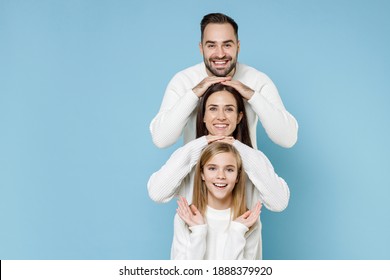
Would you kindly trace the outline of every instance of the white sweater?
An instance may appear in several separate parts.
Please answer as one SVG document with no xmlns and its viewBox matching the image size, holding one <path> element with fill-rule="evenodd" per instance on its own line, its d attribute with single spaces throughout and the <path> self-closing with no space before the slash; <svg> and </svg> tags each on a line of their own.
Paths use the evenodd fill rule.
<svg viewBox="0 0 390 280">
<path fill-rule="evenodd" d="M 190 227 L 188 227 L 180 217 L 176 214 L 174 220 L 174 236 L 171 251 L 171 259 L 194 260 L 222 260 L 262 259 L 261 252 L 262 252 L 260 235 L 261 231 L 261 225 L 258 221 L 249 232 L 247 227 L 240 223 L 231 221 L 231 213 L 230 209 L 222 210 L 216 210 L 207 206 L 206 217 L 207 224 Z"/>
<path fill-rule="evenodd" d="M 208 144 L 206 135 L 190 142 L 176 150 L 158 172 L 153 173 L 148 182 L 148 190 L 150 198 L 157 202 L 168 202 L 175 196 L 179 195 L 185 197 L 190 204 L 192 200 L 195 170 L 195 166 L 200 157 L 202 151 Z M 246 176 L 246 192 L 248 208 L 252 208 L 259 199 L 266 208 L 272 211 L 282 211 L 287 207 L 289 199 L 290 193 L 289 189 L 285 181 L 276 174 L 272 165 L 268 159 L 261 151 L 253 149 L 237 140 L 232 144 L 239 152 L 243 162 L 243 166 Z"/>
<path fill-rule="evenodd" d="M 200 157 L 202 151 L 208 144 L 206 136 L 203 136 L 188 143 L 175 151 L 161 169 L 153 174 L 148 181 L 148 190 L 150 198 L 157 202 L 168 202 L 175 196 L 179 195 L 185 197 L 190 204 L 192 203 L 193 185 L 194 185 L 195 166 Z M 268 209 L 272 211 L 282 211 L 287 207 L 290 195 L 289 189 L 285 181 L 276 174 L 272 165 L 266 156 L 260 151 L 251 148 L 237 140 L 232 144 L 239 152 L 243 162 L 243 166 L 246 176 L 246 188 L 247 206 L 250 210 L 259 200 Z M 261 231 L 261 222 L 259 221 L 259 229 L 251 237 L 256 239 L 254 247 L 257 250 L 255 254 L 255 259 L 261 259 L 262 242 Z M 194 230 L 192 235 L 185 234 L 184 223 L 180 226 L 181 220 L 178 216 L 175 220 L 175 230 L 181 230 L 180 236 L 186 236 L 184 239 L 200 234 L 204 234 L 204 230 L 199 232 Z M 172 253 L 172 258 L 184 258 L 197 259 L 199 255 L 187 257 L 181 253 Z M 186 246 L 182 244 L 178 241 L 180 245 L 174 245 L 174 248 Z M 178 252 L 183 249 L 172 249 L 172 252 Z M 200 246 L 195 243 L 190 243 L 195 247 Z"/>
<path fill-rule="evenodd" d="M 196 135 L 196 108 L 199 100 L 192 90 L 200 81 L 207 77 L 207 73 L 203 62 L 194 66 L 188 68 L 176 74 L 168 84 L 159 112 L 151 122 L 150 129 L 154 143 L 158 147 L 162 148 L 167 147 L 175 143 L 184 131 L 184 142 L 185 144 L 194 139 Z M 283 147 L 291 147 L 297 142 L 298 126 L 297 121 L 285 108 L 280 97 L 277 89 L 271 79 L 263 73 L 253 68 L 243 64 L 237 63 L 234 79 L 238 80 L 255 91 L 251 99 L 245 102 L 245 106 L 248 119 L 249 131 L 253 147 L 257 149 L 256 129 L 259 118 L 267 134 L 273 142 Z"/>
</svg>

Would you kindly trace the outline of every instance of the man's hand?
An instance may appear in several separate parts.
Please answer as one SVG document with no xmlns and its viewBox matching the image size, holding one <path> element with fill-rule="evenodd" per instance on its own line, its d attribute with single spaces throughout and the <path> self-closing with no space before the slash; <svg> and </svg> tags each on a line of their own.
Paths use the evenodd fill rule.
<svg viewBox="0 0 390 280">
<path fill-rule="evenodd" d="M 251 99 L 254 93 L 254 90 L 253 90 L 239 81 L 235 80 L 228 80 L 220 82 L 225 85 L 230 86 L 234 88 L 240 93 L 243 98 L 247 100 Z"/>
<path fill-rule="evenodd" d="M 226 81 L 230 81 L 231 79 L 231 77 L 222 77 L 210 76 L 212 77 L 207 77 L 204 79 L 196 86 L 192 89 L 195 94 L 200 98 L 206 91 L 209 87 L 215 84 L 220 83 Z"/>
</svg>

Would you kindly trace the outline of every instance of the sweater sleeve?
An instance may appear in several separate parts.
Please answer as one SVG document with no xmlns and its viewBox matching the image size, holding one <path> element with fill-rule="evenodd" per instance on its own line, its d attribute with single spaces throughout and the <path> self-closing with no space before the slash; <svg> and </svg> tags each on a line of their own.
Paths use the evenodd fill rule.
<svg viewBox="0 0 390 280">
<path fill-rule="evenodd" d="M 287 183 L 275 173 L 273 166 L 269 160 L 261 151 L 253 149 L 237 140 L 235 140 L 233 145 L 236 147 L 240 154 L 243 162 L 244 169 L 250 180 L 259 192 L 261 201 L 269 210 L 277 212 L 283 211 L 287 207 L 290 195 L 290 192 Z"/>
<path fill-rule="evenodd" d="M 204 147 L 207 145 L 207 140 L 205 135 L 188 143 L 184 146 L 176 150 L 158 172 L 153 173 L 149 180 L 147 185 L 150 198 L 157 202 L 167 202 L 171 200 L 179 189 L 183 186 L 184 182 L 183 181 L 185 177 L 189 175 L 191 171 L 196 164 Z"/>
<path fill-rule="evenodd" d="M 150 127 L 153 142 L 157 147 L 162 148 L 168 147 L 176 142 L 182 133 L 185 126 L 186 125 L 191 114 L 195 109 L 199 99 L 192 90 L 192 88 L 186 89 L 185 84 L 180 77 L 181 76 L 177 74 L 168 85 L 160 108 L 159 112 L 151 122 Z"/>
<path fill-rule="evenodd" d="M 238 222 L 232 221 L 229 227 L 228 234 L 224 251 L 224 259 L 229 260 L 253 260 L 259 257 L 258 254 L 260 243 L 258 222 L 254 225 L 254 229 L 248 232 L 249 229 L 244 225 Z"/>
<path fill-rule="evenodd" d="M 255 92 L 251 99 L 247 100 L 258 117 L 268 136 L 273 142 L 283 147 L 288 148 L 292 147 L 296 143 L 298 135 L 298 124 L 295 118 L 286 110 L 280 97 L 277 88 L 269 78 L 266 76 L 262 78 L 262 82 L 257 85 L 256 86 Z"/>
<path fill-rule="evenodd" d="M 190 227 L 188 227 L 182 219 L 176 214 L 174 220 L 174 236 L 172 245 L 171 250 L 171 260 L 200 260 L 204 259 L 206 248 L 207 224 Z"/>
</svg>

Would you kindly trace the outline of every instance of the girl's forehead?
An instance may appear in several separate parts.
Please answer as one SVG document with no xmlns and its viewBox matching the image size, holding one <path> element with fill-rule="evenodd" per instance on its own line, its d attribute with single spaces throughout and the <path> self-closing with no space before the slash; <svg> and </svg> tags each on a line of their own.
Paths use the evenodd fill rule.
<svg viewBox="0 0 390 280">
<path fill-rule="evenodd" d="M 221 152 L 223 153 L 219 153 L 211 157 L 205 164 L 206 165 L 212 164 L 217 165 L 223 166 L 226 165 L 232 165 L 237 166 L 237 160 L 235 155 L 231 152 Z"/>
</svg>

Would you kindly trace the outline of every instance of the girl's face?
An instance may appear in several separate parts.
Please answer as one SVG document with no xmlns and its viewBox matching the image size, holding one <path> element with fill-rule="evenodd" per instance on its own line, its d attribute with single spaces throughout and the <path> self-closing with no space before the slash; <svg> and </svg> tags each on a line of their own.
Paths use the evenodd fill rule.
<svg viewBox="0 0 390 280">
<path fill-rule="evenodd" d="M 209 134 L 219 136 L 231 136 L 235 130 L 237 125 L 241 120 L 243 113 L 238 111 L 236 101 L 234 97 L 230 92 L 226 91 L 220 91 L 214 93 L 210 95 L 206 102 L 204 119 L 203 120 L 209 133 Z"/>
<path fill-rule="evenodd" d="M 232 199 L 232 192 L 238 179 L 238 171 L 237 162 L 234 154 L 225 152 L 226 153 L 220 153 L 214 156 L 208 161 L 204 165 L 202 173 L 202 179 L 207 187 L 208 197 L 208 205 L 215 209 L 226 209 L 231 207 Z"/>
</svg>

